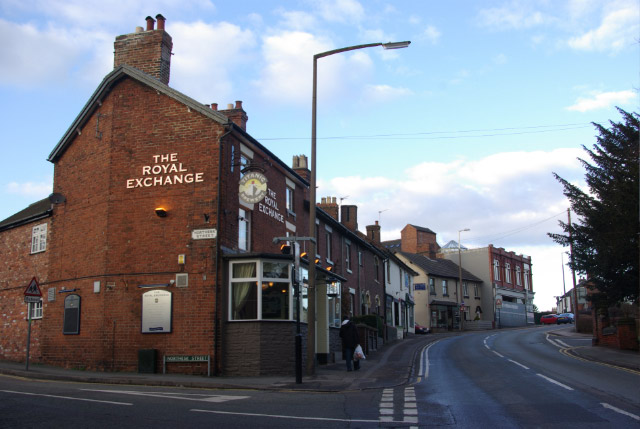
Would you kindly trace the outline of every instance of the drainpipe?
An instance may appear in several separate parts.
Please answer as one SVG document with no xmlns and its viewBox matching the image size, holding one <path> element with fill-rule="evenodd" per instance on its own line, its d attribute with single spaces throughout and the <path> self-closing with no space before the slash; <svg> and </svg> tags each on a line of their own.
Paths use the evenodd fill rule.
<svg viewBox="0 0 640 429">
<path fill-rule="evenodd" d="M 222 146 L 224 138 L 232 132 L 233 128 L 233 124 L 227 124 L 227 130 L 219 139 L 219 156 L 217 194 L 217 222 L 216 220 L 217 235 L 214 258 L 215 266 L 215 286 L 216 290 L 214 314 L 214 375 L 219 375 L 222 373 L 223 361 L 221 350 L 223 332 L 221 318 L 221 312 L 220 308 L 222 305 L 221 293 L 222 288 L 219 282 L 219 256 L 221 233 L 221 216 L 220 212 L 221 206 L 221 193 L 222 167 L 223 153 Z"/>
</svg>

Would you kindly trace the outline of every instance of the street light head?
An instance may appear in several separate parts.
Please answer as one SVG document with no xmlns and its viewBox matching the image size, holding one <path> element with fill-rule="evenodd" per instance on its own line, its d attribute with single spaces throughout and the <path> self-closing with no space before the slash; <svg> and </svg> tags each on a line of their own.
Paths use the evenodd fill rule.
<svg viewBox="0 0 640 429">
<path fill-rule="evenodd" d="M 464 228 L 466 229 L 459 230 L 459 232 L 467 232 L 471 230 L 468 228 Z"/>
<path fill-rule="evenodd" d="M 405 48 L 409 46 L 411 42 L 409 41 L 404 41 L 402 42 L 395 42 L 383 43 L 382 46 L 385 50 Z"/>
</svg>

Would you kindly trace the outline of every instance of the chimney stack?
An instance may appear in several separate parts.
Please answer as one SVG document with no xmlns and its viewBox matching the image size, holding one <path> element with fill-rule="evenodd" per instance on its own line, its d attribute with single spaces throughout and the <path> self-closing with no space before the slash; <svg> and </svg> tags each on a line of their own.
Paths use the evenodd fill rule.
<svg viewBox="0 0 640 429">
<path fill-rule="evenodd" d="M 338 222 L 338 208 L 337 201 L 336 197 L 321 197 L 321 203 L 317 206 L 326 212 Z"/>
<path fill-rule="evenodd" d="M 233 122 L 237 125 L 244 131 L 246 131 L 246 124 L 248 120 L 248 117 L 243 109 L 242 105 L 242 101 L 236 101 L 235 106 L 230 103 L 227 105 L 227 109 L 223 110 L 220 110 L 220 112 L 229 118 Z"/>
<path fill-rule="evenodd" d="M 381 242 L 380 233 L 381 235 L 381 228 L 378 221 L 375 221 L 375 225 L 370 225 L 366 226 L 367 234 L 367 238 L 371 241 L 376 244 L 380 244 Z"/>
<path fill-rule="evenodd" d="M 140 31 L 140 27 L 136 28 L 136 32 L 116 37 L 114 45 L 114 69 L 125 64 L 136 68 L 168 85 L 170 74 L 170 65 L 172 46 L 172 38 L 165 30 L 165 19 L 160 13 L 156 17 L 158 25 L 158 29 L 154 29 L 155 20 L 149 15 L 146 19 L 146 31 Z"/>
<path fill-rule="evenodd" d="M 351 231 L 355 232 L 358 230 L 357 215 L 357 205 L 342 205 L 340 209 L 341 209 L 341 217 L 340 222 Z"/>
<path fill-rule="evenodd" d="M 308 167 L 308 160 L 306 156 L 304 155 L 295 156 L 294 154 L 292 164 L 292 169 L 300 176 L 308 182 L 310 182 L 310 178 L 311 176 L 310 171 Z"/>
</svg>

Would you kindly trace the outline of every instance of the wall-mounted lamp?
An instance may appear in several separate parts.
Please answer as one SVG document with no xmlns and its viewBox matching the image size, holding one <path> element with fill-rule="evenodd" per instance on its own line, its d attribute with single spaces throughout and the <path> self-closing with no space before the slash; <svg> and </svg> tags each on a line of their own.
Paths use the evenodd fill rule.
<svg viewBox="0 0 640 429">
<path fill-rule="evenodd" d="M 332 271 L 333 270 L 333 266 L 328 266 L 327 269 L 327 271 Z"/>
<path fill-rule="evenodd" d="M 320 258 L 316 258 L 315 260 L 315 264 L 318 265 L 319 265 L 321 261 Z"/>
<path fill-rule="evenodd" d="M 300 258 L 303 259 L 307 259 L 307 255 L 308 256 L 307 252 L 303 252 L 300 254 Z"/>
<path fill-rule="evenodd" d="M 158 217 L 166 217 L 167 215 L 167 211 L 166 209 L 162 207 L 159 207 L 155 209 L 155 212 Z"/>
</svg>

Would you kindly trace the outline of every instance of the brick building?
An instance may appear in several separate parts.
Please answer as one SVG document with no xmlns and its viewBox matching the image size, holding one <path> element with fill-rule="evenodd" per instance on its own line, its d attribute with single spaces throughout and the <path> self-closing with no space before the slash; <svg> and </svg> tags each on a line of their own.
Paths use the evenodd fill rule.
<svg viewBox="0 0 640 429">
<path fill-rule="evenodd" d="M 50 200 L 44 200 L 0 223 L 1 254 L 8 255 L 0 273 L 0 312 L 3 318 L 0 359 L 24 360 L 23 320 L 28 306 L 22 302 L 24 287 L 36 276 L 44 296 L 32 337 L 31 360 L 66 367 L 121 371 L 136 370 L 143 354 L 159 367 L 165 355 L 210 356 L 213 374 L 238 375 L 294 374 L 295 304 L 292 280 L 292 255 L 283 255 L 273 237 L 309 236 L 309 188 L 306 157 L 295 157 L 291 168 L 246 132 L 247 115 L 240 101 L 219 111 L 216 104 L 205 105 L 169 87 L 172 39 L 165 30 L 165 17 L 147 18 L 147 27 L 116 38 L 114 70 L 105 77 L 48 158 L 54 165 L 54 192 Z M 360 237 L 357 232 L 357 210 L 350 206 L 345 224 L 324 210 L 317 209 L 316 354 L 313 359 L 321 362 L 333 360 L 340 349 L 337 332 L 342 314 L 383 313 L 383 254 Z M 206 362 L 171 363 L 169 372 L 207 373 Z M 46 249 L 32 252 L 33 237 L 46 239 Z M 306 322 L 306 286 L 302 284 L 302 322 Z M 316 260 L 307 256 L 300 272 L 304 279 L 307 264 Z"/>
</svg>

